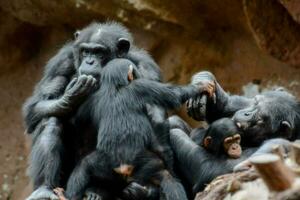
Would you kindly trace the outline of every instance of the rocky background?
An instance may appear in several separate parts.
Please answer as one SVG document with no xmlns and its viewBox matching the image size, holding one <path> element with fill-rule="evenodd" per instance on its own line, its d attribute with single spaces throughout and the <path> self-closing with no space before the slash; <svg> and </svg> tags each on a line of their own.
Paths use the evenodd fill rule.
<svg viewBox="0 0 300 200">
<path fill-rule="evenodd" d="M 166 81 L 177 83 L 188 83 L 192 74 L 201 70 L 211 70 L 224 88 L 232 93 L 243 93 L 243 85 L 247 93 L 278 85 L 284 86 L 300 98 L 300 2 L 296 0 L 214 0 L 103 0 L 53 0 L 49 1 L 29 0 L 1 0 L 0 5 L 0 160 L 0 199 L 22 200 L 30 192 L 30 185 L 25 173 L 26 169 L 29 143 L 24 135 L 21 112 L 22 103 L 32 92 L 34 85 L 41 77 L 45 63 L 65 42 L 73 37 L 73 32 L 93 21 L 101 21 L 114 20 L 124 23 L 132 31 L 137 45 L 149 51 L 161 67 Z M 198 124 L 189 120 L 194 125 Z"/>
</svg>

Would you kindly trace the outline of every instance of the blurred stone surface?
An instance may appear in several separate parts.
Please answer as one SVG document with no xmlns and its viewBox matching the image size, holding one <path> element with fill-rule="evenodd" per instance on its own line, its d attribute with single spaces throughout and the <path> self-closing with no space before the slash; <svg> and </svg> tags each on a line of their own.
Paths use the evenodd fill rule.
<svg viewBox="0 0 300 200">
<path fill-rule="evenodd" d="M 63 1 L 55 0 L 48 1 L 28 0 L 2 0 L 0 4 L 0 124 L 1 131 L 0 138 L 0 185 L 6 184 L 9 190 L 0 190 L 0 199 L 22 199 L 31 189 L 27 187 L 25 193 L 21 192 L 28 181 L 25 176 L 26 160 L 19 157 L 28 158 L 28 144 L 23 133 L 21 110 L 22 103 L 32 92 L 34 84 L 39 80 L 43 72 L 43 67 L 47 61 L 65 42 L 73 37 L 73 32 L 93 21 L 115 20 L 123 23 L 132 31 L 137 45 L 149 51 L 162 69 L 166 81 L 183 84 L 188 83 L 192 73 L 203 70 L 209 70 L 213 72 L 223 87 L 232 93 L 242 93 L 242 86 L 252 82 L 258 84 L 260 88 L 282 85 L 300 97 L 300 75 L 298 46 L 299 28 L 299 12 L 300 2 L 291 0 L 268 0 L 259 2 L 252 0 L 217 0 L 213 1 L 205 0 L 100 0 L 67 0 Z M 199 124 L 187 118 L 182 110 L 182 114 L 194 126 Z"/>
</svg>

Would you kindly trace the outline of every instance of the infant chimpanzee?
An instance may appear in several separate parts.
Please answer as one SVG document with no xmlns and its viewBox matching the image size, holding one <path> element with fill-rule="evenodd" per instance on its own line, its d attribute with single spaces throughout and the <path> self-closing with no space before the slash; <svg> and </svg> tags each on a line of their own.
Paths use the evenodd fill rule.
<svg viewBox="0 0 300 200">
<path fill-rule="evenodd" d="M 97 182 L 100 188 L 104 189 L 113 188 L 110 195 L 105 194 L 109 199 L 117 197 L 120 191 L 132 180 L 146 186 L 150 185 L 160 188 L 161 194 L 168 200 L 182 200 L 187 199 L 185 192 L 182 186 L 167 170 L 159 154 L 163 154 L 163 150 L 155 137 L 153 130 L 153 126 L 150 121 L 146 111 L 146 105 L 158 105 L 170 109 L 178 108 L 189 98 L 194 96 L 202 92 L 210 92 L 211 85 L 191 86 L 174 86 L 140 78 L 135 66 L 130 60 L 124 59 L 114 59 L 106 65 L 101 73 L 100 84 L 100 89 L 87 100 L 78 111 L 79 116 L 83 113 L 91 113 L 91 120 L 98 129 L 98 137 L 96 150 L 85 157 L 74 170 L 69 180 L 67 187 L 66 196 L 72 199 L 81 199 L 85 191 L 89 184 Z M 97 105 L 93 108 L 84 105 Z"/>
<path fill-rule="evenodd" d="M 200 145 L 213 154 L 221 156 L 222 155 L 228 156 L 230 158 L 239 158 L 242 153 L 242 149 L 240 145 L 241 139 L 240 132 L 239 134 L 238 128 L 234 122 L 234 121 L 229 118 L 221 118 L 221 119 L 214 121 L 207 129 L 201 128 L 194 129 L 191 133 L 190 137 L 196 144 Z"/>
</svg>

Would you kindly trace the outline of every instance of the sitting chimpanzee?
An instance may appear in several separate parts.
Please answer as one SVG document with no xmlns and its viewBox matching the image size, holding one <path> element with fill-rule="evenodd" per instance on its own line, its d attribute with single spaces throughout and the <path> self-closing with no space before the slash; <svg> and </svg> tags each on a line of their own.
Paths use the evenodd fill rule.
<svg viewBox="0 0 300 200">
<path fill-rule="evenodd" d="M 235 95 L 231 96 L 224 91 L 210 72 L 201 72 L 193 76 L 192 84 L 202 84 L 205 82 L 209 82 L 215 85 L 214 90 L 216 94 L 211 97 L 207 97 L 206 113 L 199 113 L 199 103 L 201 96 L 190 100 L 188 104 L 188 113 L 195 119 L 199 119 L 199 116 L 205 116 L 208 122 L 212 122 L 220 118 L 227 117 L 232 117 L 234 121 L 239 128 L 241 133 L 243 147 L 252 146 L 259 146 L 265 139 L 281 137 L 290 140 L 294 140 L 300 138 L 300 104 L 296 99 L 296 98 L 289 93 L 283 90 L 278 90 L 265 92 L 252 98 L 248 98 Z"/>
<path fill-rule="evenodd" d="M 234 122 L 228 118 L 222 118 L 212 123 L 208 129 L 194 129 L 192 132 L 192 136 L 193 140 L 181 129 L 176 128 L 171 130 L 171 144 L 174 149 L 178 170 L 182 176 L 187 188 L 192 190 L 187 192 L 192 193 L 192 196 L 203 189 L 205 185 L 218 176 L 227 173 L 232 172 L 234 167 L 251 156 L 263 153 L 268 153 L 272 151 L 274 145 L 281 145 L 288 151 L 290 145 L 289 141 L 282 139 L 272 139 L 267 141 L 259 148 L 254 147 L 250 148 L 242 149 L 240 145 L 241 137 Z"/>
<path fill-rule="evenodd" d="M 188 98 L 195 96 L 201 92 L 209 92 L 211 85 L 192 86 L 180 87 L 140 78 L 136 79 L 139 75 L 135 65 L 127 59 L 114 59 L 107 64 L 105 68 L 102 69 L 100 81 L 101 85 L 100 89 L 87 100 L 79 109 L 76 115 L 86 117 L 86 113 L 90 113 L 91 121 L 98 129 L 98 136 L 96 150 L 85 157 L 75 169 L 71 175 L 67 185 L 66 196 L 72 200 L 81 199 L 90 183 L 99 182 L 98 187 L 113 190 L 109 198 L 107 192 L 104 196 L 109 199 L 119 196 L 119 192 L 123 190 L 130 180 L 140 182 L 144 185 L 158 185 L 161 191 L 161 198 L 172 200 L 176 199 L 181 200 L 187 199 L 184 189 L 171 175 L 167 170 L 159 156 L 161 148 L 155 139 L 156 138 L 153 128 L 146 111 L 148 105 L 158 105 L 167 108 L 172 109 L 180 107 Z M 89 106 L 94 104 L 94 108 Z M 158 162 L 151 162 L 154 160 Z"/>
<path fill-rule="evenodd" d="M 27 200 L 44 199 L 57 199 L 52 190 L 54 187 L 64 187 L 70 173 L 73 169 L 78 158 L 82 152 L 93 150 L 95 147 L 97 130 L 87 124 L 83 124 L 78 119 L 75 125 L 71 119 L 75 114 L 78 107 L 86 98 L 91 93 L 96 90 L 99 85 L 97 82 L 103 68 L 107 62 L 113 59 L 122 57 L 131 60 L 137 67 L 141 77 L 157 81 L 160 81 L 161 75 L 158 66 L 148 54 L 132 45 L 132 38 L 128 30 L 121 25 L 116 23 L 94 23 L 75 34 L 75 40 L 70 42 L 63 47 L 48 63 L 42 79 L 37 85 L 33 94 L 26 102 L 23 110 L 27 132 L 32 135 L 32 146 L 29 175 L 33 182 L 35 191 L 30 196 Z M 155 112 L 164 114 L 163 109 L 155 108 L 161 112 Z M 154 108 L 149 107 L 149 112 Z M 87 150 L 83 151 L 82 145 Z"/>
</svg>

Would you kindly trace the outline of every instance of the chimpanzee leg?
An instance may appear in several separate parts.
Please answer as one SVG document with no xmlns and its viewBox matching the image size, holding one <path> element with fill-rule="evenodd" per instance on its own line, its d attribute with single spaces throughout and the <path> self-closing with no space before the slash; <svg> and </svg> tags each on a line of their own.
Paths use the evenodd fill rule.
<svg viewBox="0 0 300 200">
<path fill-rule="evenodd" d="M 175 178 L 171 174 L 165 167 L 164 163 L 157 155 L 150 152 L 147 152 L 143 158 L 138 159 L 140 163 L 136 165 L 138 167 L 136 172 L 134 174 L 134 178 L 132 178 L 138 182 L 141 181 L 141 183 L 145 185 L 148 189 L 148 199 L 157 199 L 158 196 L 160 196 L 160 199 L 169 200 L 188 200 L 184 189 L 181 183 Z"/>
<path fill-rule="evenodd" d="M 44 119 L 36 130 L 33 136 L 33 142 L 30 160 L 29 175 L 33 181 L 35 191 L 27 198 L 27 200 L 40 199 L 59 199 L 53 193 L 52 189 L 59 186 L 61 162 L 61 158 L 63 147 L 61 140 L 62 125 L 57 118 L 53 117 L 49 117 L 51 118 Z"/>
<path fill-rule="evenodd" d="M 167 200 L 188 200 L 185 190 L 183 186 L 180 182 L 180 181 L 175 178 L 166 170 L 162 170 L 160 173 L 161 180 L 160 187 L 160 199 Z"/>
<path fill-rule="evenodd" d="M 122 196 L 121 196 L 123 200 L 140 200 L 144 199 L 151 200 L 157 200 L 159 197 L 159 187 L 160 181 L 158 176 L 158 172 L 165 168 L 165 165 L 162 159 L 155 153 L 147 151 L 142 154 L 141 156 L 136 159 L 135 168 L 132 178 L 133 182 L 130 183 L 123 191 Z"/>
<path fill-rule="evenodd" d="M 102 182 L 100 183 L 111 182 L 115 179 L 115 175 L 113 172 L 113 168 L 110 164 L 109 158 L 104 154 L 96 150 L 90 154 L 85 157 L 76 167 L 72 173 L 69 179 L 67 184 L 66 195 L 70 200 L 81 200 L 90 184 L 91 184 L 92 178 L 96 178 Z M 101 188 L 101 185 L 98 186 Z"/>
</svg>

